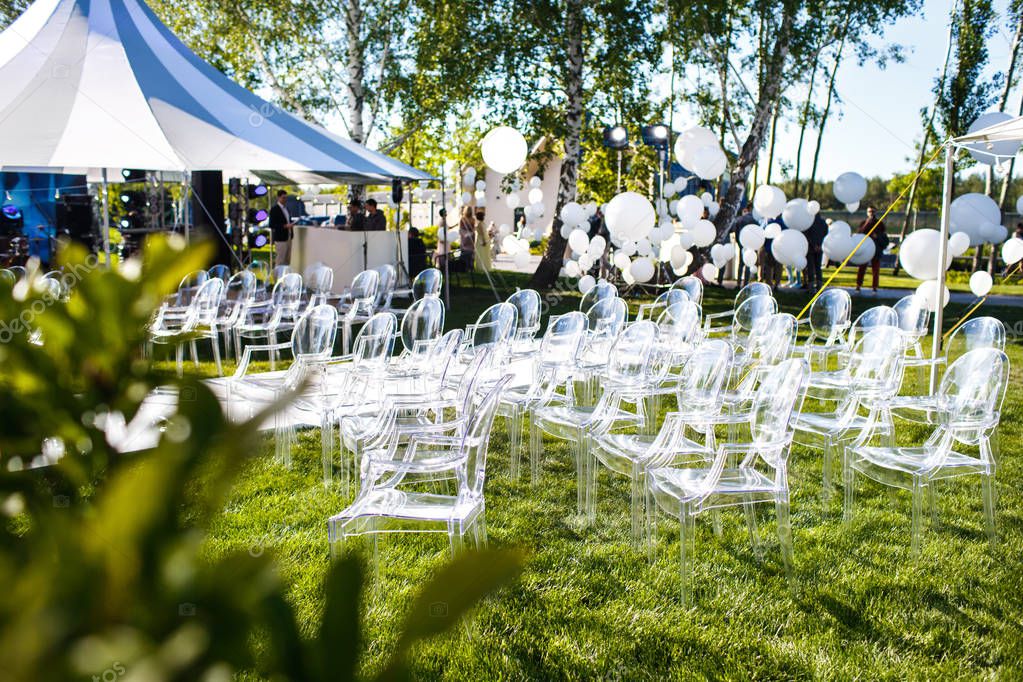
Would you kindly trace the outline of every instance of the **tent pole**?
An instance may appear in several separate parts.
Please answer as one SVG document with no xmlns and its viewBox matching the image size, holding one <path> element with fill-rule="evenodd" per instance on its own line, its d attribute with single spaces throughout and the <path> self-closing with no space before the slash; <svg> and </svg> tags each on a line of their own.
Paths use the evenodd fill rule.
<svg viewBox="0 0 1023 682">
<path fill-rule="evenodd" d="M 192 191 L 190 171 L 185 170 L 183 176 L 184 180 L 183 205 L 183 212 L 184 234 L 186 245 L 190 245 L 191 217 L 191 193 Z"/>
<path fill-rule="evenodd" d="M 932 342 L 932 358 L 937 358 L 941 351 L 942 340 L 944 287 L 946 286 L 946 271 L 947 245 L 950 227 L 950 208 L 954 170 L 955 148 L 950 142 L 946 142 L 946 153 L 944 173 L 942 204 L 942 211 L 940 221 L 940 235 L 938 253 L 938 282 L 940 286 L 937 292 L 937 299 Z M 929 386 L 930 394 L 934 394 L 937 382 L 938 369 L 936 364 L 931 364 Z"/>
<path fill-rule="evenodd" d="M 444 246 L 444 277 L 445 305 L 447 309 L 450 309 L 450 290 L 449 265 L 450 253 L 447 235 L 446 187 L 444 175 L 445 170 L 442 165 L 441 176 L 441 201 L 439 237 L 442 239 Z"/>
<path fill-rule="evenodd" d="M 108 197 L 107 168 L 102 168 L 102 216 L 103 224 L 101 227 L 102 233 L 103 249 L 107 266 L 109 268 L 111 267 L 110 254 L 109 227 L 109 204 Z"/>
</svg>

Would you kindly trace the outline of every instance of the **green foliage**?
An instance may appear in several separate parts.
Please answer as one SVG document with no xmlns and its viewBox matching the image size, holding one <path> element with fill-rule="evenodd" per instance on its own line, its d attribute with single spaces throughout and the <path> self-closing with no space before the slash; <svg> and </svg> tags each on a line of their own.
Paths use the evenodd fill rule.
<svg viewBox="0 0 1023 682">
<path fill-rule="evenodd" d="M 61 254 L 71 295 L 67 303 L 44 296 L 39 272 L 31 268 L 26 283 L 0 285 L 0 405 L 7 423 L 0 436 L 0 506 L 5 518 L 0 534 L 0 655 L 5 680 L 62 680 L 127 673 L 135 680 L 227 680 L 236 671 L 256 671 L 278 680 L 341 680 L 354 678 L 361 656 L 363 571 L 357 558 L 334 563 L 322 588 L 323 611 L 320 626 L 311 636 L 296 618 L 274 559 L 268 554 L 237 549 L 206 557 L 207 527 L 221 512 L 246 461 L 263 450 L 258 428 L 286 401 L 260 408 L 250 421 L 228 422 L 210 388 L 194 379 L 170 380 L 140 355 L 147 321 L 184 275 L 209 261 L 210 244 L 185 250 L 182 239 L 150 239 L 141 262 L 127 262 L 118 272 L 99 267 L 94 257 L 73 246 Z M 401 674 L 409 647 L 452 626 L 475 602 L 517 573 L 523 560 L 515 551 L 491 551 L 462 556 L 425 585 L 422 598 L 449 604 L 449 617 L 424 623 L 421 605 L 409 617 L 407 632 L 394 649 L 388 674 Z M 122 415 L 130 422 L 139 412 L 144 398 L 156 389 L 178 395 L 178 409 L 162 423 L 158 445 L 151 449 L 122 455 L 108 437 L 108 425 Z M 50 458 L 40 462 L 40 449 Z"/>
</svg>

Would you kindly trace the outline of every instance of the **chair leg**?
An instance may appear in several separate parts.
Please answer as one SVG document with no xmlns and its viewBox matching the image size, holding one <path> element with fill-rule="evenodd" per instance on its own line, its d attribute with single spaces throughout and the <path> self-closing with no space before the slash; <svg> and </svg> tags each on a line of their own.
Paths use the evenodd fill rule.
<svg viewBox="0 0 1023 682">
<path fill-rule="evenodd" d="M 212 350 L 215 364 L 218 375 L 222 377 L 224 374 L 221 359 L 219 344 L 219 338 L 218 334 L 214 332 L 213 336 L 211 337 L 212 345 Z"/>
<path fill-rule="evenodd" d="M 925 485 L 918 480 L 914 480 L 911 492 L 912 496 L 911 542 L 911 556 L 916 557 L 920 556 L 921 544 L 921 521 Z"/>
<path fill-rule="evenodd" d="M 997 541 L 995 518 L 995 488 L 993 475 L 984 475 L 982 478 L 982 491 L 986 530 L 992 550 L 996 549 Z"/>
<path fill-rule="evenodd" d="M 513 480 L 518 481 L 520 474 L 520 463 L 521 455 L 520 450 L 521 446 L 522 412 L 521 408 L 516 405 L 511 408 L 511 413 L 506 418 L 506 426 L 508 431 L 510 455 L 510 475 Z"/>
<path fill-rule="evenodd" d="M 937 481 L 932 481 L 927 487 L 927 504 L 930 514 L 930 520 L 931 528 L 934 529 L 938 528 L 939 524 L 939 517 L 937 503 Z"/>
<path fill-rule="evenodd" d="M 747 499 L 743 504 L 752 548 L 755 556 L 758 561 L 762 561 L 763 554 L 759 540 L 759 535 L 754 506 L 752 500 Z"/>
<path fill-rule="evenodd" d="M 178 378 L 183 378 L 183 374 L 184 344 L 177 344 L 175 352 L 176 362 L 176 368 Z"/>
<path fill-rule="evenodd" d="M 543 453 L 543 448 L 542 433 L 538 424 L 536 424 L 534 415 L 531 411 L 528 416 L 529 426 L 529 441 L 531 476 L 531 481 L 534 485 L 539 481 L 540 469 L 540 463 Z"/>
<path fill-rule="evenodd" d="M 199 368 L 199 363 L 197 347 L 196 341 L 194 339 L 189 343 L 192 360 L 195 366 Z"/>
<path fill-rule="evenodd" d="M 776 501 L 776 509 L 779 541 L 783 564 L 790 587 L 794 587 L 793 554 L 793 550 L 790 515 L 790 508 L 788 499 L 780 499 Z"/>
<path fill-rule="evenodd" d="M 638 465 L 634 465 L 631 478 L 631 491 L 630 499 L 631 521 L 631 537 L 633 549 L 641 549 L 644 539 L 644 531 L 643 522 L 644 512 L 643 507 L 644 495 L 642 473 Z"/>
<path fill-rule="evenodd" d="M 692 587 L 691 582 L 692 564 L 695 552 L 695 519 L 689 506 L 683 503 L 680 510 L 680 576 L 682 605 L 687 606 L 692 602 Z"/>
<path fill-rule="evenodd" d="M 485 506 L 481 511 L 477 521 L 479 525 L 480 540 L 482 544 L 482 548 L 486 548 L 489 542 L 487 528 L 486 515 Z"/>
<path fill-rule="evenodd" d="M 823 464 L 822 469 L 823 473 L 822 478 L 822 502 L 825 513 L 827 510 L 827 506 L 830 500 L 832 469 L 832 464 L 833 446 L 830 438 L 827 438 L 822 452 Z"/>
<path fill-rule="evenodd" d="M 854 480 L 855 472 L 852 468 L 849 460 L 850 454 L 847 447 L 843 447 L 842 454 L 842 462 L 843 490 L 844 494 L 843 498 L 843 521 L 848 522 L 852 520 L 853 516 L 854 496 L 855 492 L 854 487 Z"/>
</svg>

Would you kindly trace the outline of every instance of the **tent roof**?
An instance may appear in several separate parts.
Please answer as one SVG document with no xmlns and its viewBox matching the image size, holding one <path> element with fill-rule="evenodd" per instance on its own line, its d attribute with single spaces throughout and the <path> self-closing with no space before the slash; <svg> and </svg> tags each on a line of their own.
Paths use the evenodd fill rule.
<svg viewBox="0 0 1023 682">
<path fill-rule="evenodd" d="M 370 182 L 394 179 L 425 180 L 431 175 L 306 122 L 245 90 L 189 50 L 141 0 L 38 0 L 0 36 L 0 164 L 3 168 L 82 173 L 94 169 L 134 168 L 159 171 L 221 170 L 231 174 L 282 177 L 298 182 Z"/>
<path fill-rule="evenodd" d="M 1009 120 L 1004 121 L 956 138 L 952 141 L 957 145 L 980 142 L 1016 141 L 1023 142 L 1023 115 Z"/>
</svg>

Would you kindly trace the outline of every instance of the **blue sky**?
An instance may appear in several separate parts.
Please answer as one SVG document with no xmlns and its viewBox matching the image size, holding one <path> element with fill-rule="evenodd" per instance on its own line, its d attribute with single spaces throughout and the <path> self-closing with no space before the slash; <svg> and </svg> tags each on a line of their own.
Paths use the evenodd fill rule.
<svg viewBox="0 0 1023 682">
<path fill-rule="evenodd" d="M 899 21 L 886 33 L 886 40 L 904 45 L 906 60 L 900 64 L 891 64 L 882 72 L 873 63 L 860 67 L 851 59 L 839 69 L 836 88 L 843 98 L 839 118 L 832 117 L 828 122 L 822 147 L 819 179 L 831 179 L 849 169 L 868 176 L 907 172 L 914 163 L 906 159 L 914 155 L 913 144 L 921 134 L 920 109 L 932 101 L 931 89 L 941 67 L 945 55 L 950 0 L 925 0 L 922 14 Z M 989 43 L 989 75 L 1007 68 L 1012 30 L 1002 22 Z M 778 145 L 783 159 L 793 162 L 799 128 L 791 123 L 785 132 L 779 135 Z M 1020 88 L 1010 96 L 1007 110 L 1014 114 L 1019 106 Z M 804 150 L 804 168 L 812 160 L 812 142 L 809 154 Z M 995 5 L 1001 17 L 1007 3 L 997 0 Z"/>
</svg>

